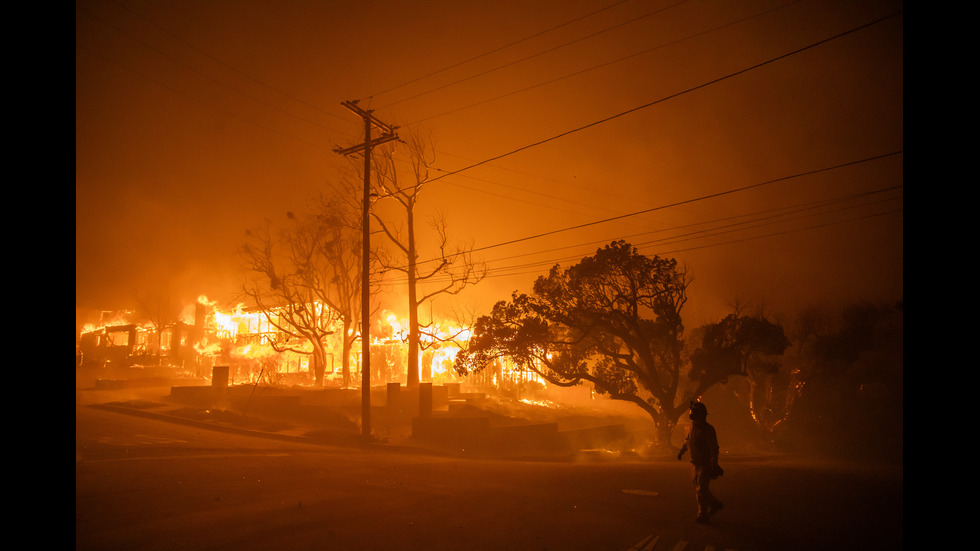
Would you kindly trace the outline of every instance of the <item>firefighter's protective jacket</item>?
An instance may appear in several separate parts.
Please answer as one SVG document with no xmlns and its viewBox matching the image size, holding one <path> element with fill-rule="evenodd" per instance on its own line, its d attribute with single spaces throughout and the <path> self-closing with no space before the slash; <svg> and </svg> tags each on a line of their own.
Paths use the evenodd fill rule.
<svg viewBox="0 0 980 551">
<path fill-rule="evenodd" d="M 685 444 L 691 455 L 691 462 L 696 466 L 704 466 L 716 464 L 718 459 L 719 447 L 717 440 L 716 432 L 713 426 L 706 422 L 702 421 L 694 421 L 686 439 Z"/>
</svg>

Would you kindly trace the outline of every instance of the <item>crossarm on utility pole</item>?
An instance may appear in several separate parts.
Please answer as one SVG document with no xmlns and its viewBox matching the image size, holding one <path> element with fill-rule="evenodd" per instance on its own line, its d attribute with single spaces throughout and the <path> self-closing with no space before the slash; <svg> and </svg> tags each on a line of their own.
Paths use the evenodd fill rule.
<svg viewBox="0 0 980 551">
<path fill-rule="evenodd" d="M 385 124 L 375 118 L 370 110 L 360 109 L 355 101 L 342 102 L 342 105 L 360 116 L 364 123 L 364 143 L 346 148 L 335 148 L 334 152 L 346 156 L 357 153 L 364 153 L 364 177 L 362 227 L 362 281 L 361 330 L 362 352 L 361 368 L 362 374 L 362 422 L 361 431 L 363 437 L 369 438 L 371 434 L 370 391 L 370 268 L 370 233 L 369 229 L 370 213 L 370 168 L 371 164 L 370 153 L 373 147 L 397 139 L 396 127 Z M 371 132 L 376 126 L 382 133 L 378 138 L 372 139 Z"/>
</svg>

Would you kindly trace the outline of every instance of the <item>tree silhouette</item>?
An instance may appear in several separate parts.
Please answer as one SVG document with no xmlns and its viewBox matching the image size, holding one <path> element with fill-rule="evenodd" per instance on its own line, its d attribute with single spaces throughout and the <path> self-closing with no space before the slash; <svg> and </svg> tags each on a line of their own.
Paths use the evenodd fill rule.
<svg viewBox="0 0 980 551">
<path fill-rule="evenodd" d="M 801 388 L 799 380 L 791 375 L 787 386 L 778 393 L 775 379 L 780 365 L 772 357 L 782 355 L 790 344 L 781 326 L 770 322 L 762 313 L 755 316 L 745 316 L 737 309 L 719 322 L 705 327 L 700 347 L 691 356 L 691 369 L 688 376 L 698 383 L 695 393 L 699 395 L 715 384 L 727 381 L 731 376 L 744 376 L 749 384 L 747 399 L 749 411 L 756 425 L 770 433 L 789 416 L 793 403 Z"/>
<path fill-rule="evenodd" d="M 407 375 L 407 386 L 419 384 L 419 354 L 425 325 L 419 320 L 419 308 L 440 295 L 454 295 L 482 280 L 486 274 L 486 268 L 482 263 L 474 261 L 469 250 L 450 246 L 445 216 L 430 220 L 430 227 L 435 238 L 435 253 L 430 260 L 422 260 L 417 237 L 416 209 L 422 192 L 429 180 L 429 168 L 434 160 L 430 142 L 417 132 L 410 132 L 405 145 L 390 144 L 378 149 L 375 157 L 375 179 L 371 182 L 380 201 L 392 201 L 402 216 L 384 216 L 378 207 L 370 212 L 394 249 L 394 254 L 379 253 L 378 261 L 382 269 L 404 274 L 409 321 Z M 396 163 L 396 152 L 406 152 L 411 174 L 410 180 L 403 180 Z"/>
<path fill-rule="evenodd" d="M 623 241 L 616 241 L 569 268 L 553 267 L 548 275 L 537 278 L 531 294 L 514 293 L 509 302 L 497 302 L 490 315 L 478 317 L 467 349 L 457 356 L 455 367 L 460 374 L 474 373 L 493 366 L 495 360 L 506 356 L 521 367 L 536 372 L 549 382 L 559 386 L 573 386 L 585 381 L 592 383 L 597 392 L 635 404 L 649 414 L 656 424 L 658 443 L 669 446 L 671 432 L 681 413 L 687 410 L 690 396 L 678 396 L 683 346 L 683 327 L 681 313 L 691 279 L 685 271 L 679 270 L 675 260 L 640 255 L 633 246 Z"/>
<path fill-rule="evenodd" d="M 361 278 L 361 233 L 358 218 L 341 193 L 334 197 L 322 197 L 313 212 L 306 214 L 287 214 L 287 222 L 274 228 L 268 221 L 264 227 L 249 231 L 250 240 L 242 247 L 241 254 L 252 277 L 244 286 L 244 292 L 278 331 L 279 337 L 270 343 L 277 352 L 287 350 L 311 355 L 316 386 L 322 385 L 328 350 L 328 337 L 340 331 L 339 339 L 342 344 L 342 370 L 344 387 L 350 386 L 350 356 L 353 345 L 359 337 Z"/>
<path fill-rule="evenodd" d="M 904 377 L 903 365 L 904 307 L 901 301 L 893 304 L 856 301 L 839 308 L 826 305 L 807 309 L 798 318 L 794 338 L 800 347 L 797 362 L 803 371 L 805 385 L 804 391 L 795 407 L 789 438 L 798 445 L 810 446 L 851 457 L 864 454 L 881 459 L 901 461 L 903 445 Z"/>
</svg>

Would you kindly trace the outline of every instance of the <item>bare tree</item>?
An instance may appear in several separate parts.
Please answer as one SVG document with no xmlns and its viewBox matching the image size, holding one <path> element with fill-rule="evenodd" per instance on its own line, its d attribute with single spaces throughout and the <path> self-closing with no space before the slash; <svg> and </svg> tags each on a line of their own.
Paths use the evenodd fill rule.
<svg viewBox="0 0 980 551">
<path fill-rule="evenodd" d="M 374 209 L 372 215 L 394 250 L 394 254 L 379 253 L 379 263 L 382 269 L 404 274 L 409 318 L 407 386 L 419 384 L 419 354 L 424 327 L 419 318 L 419 307 L 441 295 L 454 295 L 482 280 L 486 274 L 485 264 L 473 260 L 471 248 L 451 247 L 449 242 L 446 217 L 442 215 L 431 218 L 428 223 L 435 241 L 433 258 L 421 261 L 417 236 L 416 208 L 421 194 L 430 180 L 429 170 L 435 161 L 431 141 L 417 132 L 410 132 L 406 142 L 400 144 L 393 142 L 379 149 L 375 158 L 375 180 L 371 183 L 380 201 L 394 201 L 401 216 L 388 218 Z M 404 181 L 396 164 L 398 153 L 406 153 L 411 179 Z"/>
<path fill-rule="evenodd" d="M 356 202 L 357 193 L 351 192 L 357 188 L 353 183 L 347 182 L 346 186 L 336 191 L 331 198 L 321 197 L 316 223 L 331 237 L 322 241 L 320 253 L 326 262 L 331 279 L 324 286 L 323 300 L 340 315 L 343 325 L 341 338 L 342 346 L 342 365 L 343 387 L 350 387 L 351 355 L 355 343 L 361 338 L 362 280 L 362 241 L 361 218 L 358 212 L 359 206 Z"/>
<path fill-rule="evenodd" d="M 274 228 L 271 223 L 249 233 L 250 240 L 242 249 L 242 256 L 252 276 L 243 290 L 282 336 L 271 345 L 278 351 L 289 350 L 312 355 L 316 386 L 322 385 L 327 355 L 327 338 L 340 329 L 338 338 L 342 345 L 342 370 L 344 387 L 350 385 L 350 358 L 353 345 L 360 336 L 361 250 L 360 224 L 342 192 L 330 197 L 321 197 L 312 213 L 301 215 L 288 213 L 284 226 Z"/>
</svg>

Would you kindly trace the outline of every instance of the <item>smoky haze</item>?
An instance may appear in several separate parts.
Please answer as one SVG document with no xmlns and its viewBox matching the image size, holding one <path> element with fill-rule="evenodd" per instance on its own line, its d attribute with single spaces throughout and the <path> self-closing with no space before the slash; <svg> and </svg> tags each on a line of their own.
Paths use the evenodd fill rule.
<svg viewBox="0 0 980 551">
<path fill-rule="evenodd" d="M 443 1 L 423 3 L 373 2 L 369 18 L 359 2 L 251 4 L 229 1 L 165 4 L 140 0 L 123 4 L 94 1 L 76 2 L 76 308 L 98 310 L 138 307 L 137 297 L 166 296 L 176 311 L 203 295 L 227 302 L 236 300 L 243 278 L 236 255 L 247 230 L 299 210 L 347 172 L 347 161 L 332 150 L 362 140 L 360 122 L 340 104 L 356 98 L 386 123 L 432 132 L 439 175 L 421 199 L 420 218 L 446 212 L 452 239 L 473 245 L 488 263 L 490 277 L 440 308 L 483 311 L 558 263 L 568 266 L 615 239 L 627 239 L 645 254 L 675 257 L 696 276 L 684 318 L 689 327 L 718 320 L 735 300 L 790 314 L 813 303 L 841 305 L 861 299 L 894 302 L 903 297 L 903 22 L 901 2 L 681 2 L 677 3 L 540 1 L 505 5 Z M 392 309 L 403 302 L 397 292 L 383 298 Z"/>
</svg>

